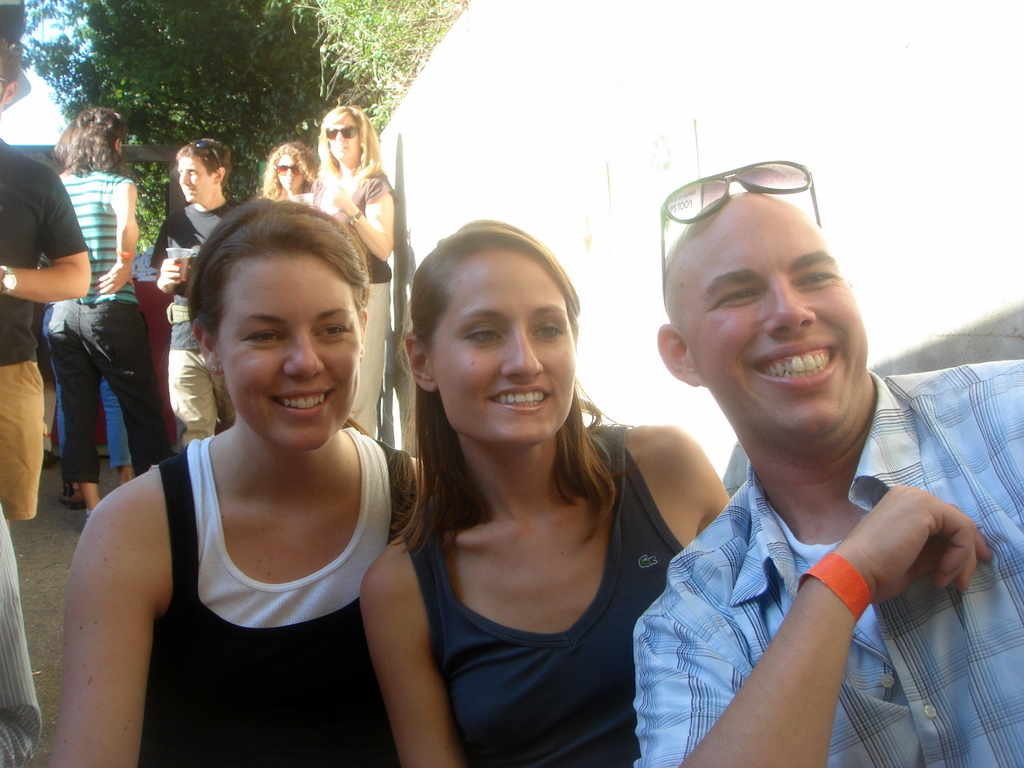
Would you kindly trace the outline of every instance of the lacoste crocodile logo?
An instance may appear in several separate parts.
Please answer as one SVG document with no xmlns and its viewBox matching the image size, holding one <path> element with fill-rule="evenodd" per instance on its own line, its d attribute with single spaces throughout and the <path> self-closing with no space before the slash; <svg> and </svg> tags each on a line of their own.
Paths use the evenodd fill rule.
<svg viewBox="0 0 1024 768">
<path fill-rule="evenodd" d="M 638 564 L 640 568 L 648 568 L 653 566 L 657 564 L 658 560 L 656 556 L 650 555 L 641 555 L 638 560 Z"/>
</svg>

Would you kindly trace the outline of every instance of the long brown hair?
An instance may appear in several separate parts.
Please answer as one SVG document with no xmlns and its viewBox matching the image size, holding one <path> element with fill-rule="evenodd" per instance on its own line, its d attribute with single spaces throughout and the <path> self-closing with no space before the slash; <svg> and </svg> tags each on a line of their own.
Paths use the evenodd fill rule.
<svg viewBox="0 0 1024 768">
<path fill-rule="evenodd" d="M 72 176 L 84 176 L 90 173 L 98 172 L 120 174 L 124 162 L 120 146 L 128 134 L 125 119 L 114 110 L 103 107 L 90 107 L 80 112 L 62 134 L 53 150 L 53 155 L 66 173 Z"/>
<path fill-rule="evenodd" d="M 316 178 L 319 168 L 318 161 L 310 148 L 298 142 L 288 142 L 278 146 L 272 150 L 268 157 L 260 196 L 267 199 L 276 200 L 288 199 L 289 195 L 285 191 L 275 168 L 284 155 L 290 156 L 303 175 L 303 192 L 309 192 Z"/>
<path fill-rule="evenodd" d="M 416 454 L 419 460 L 417 503 L 401 535 L 409 549 L 420 549 L 433 534 L 453 534 L 487 521 L 491 517 L 484 496 L 468 474 L 458 435 L 448 420 L 439 392 L 417 388 L 415 395 L 415 420 Z M 521 229 L 499 221 L 483 220 L 469 223 L 440 243 L 415 272 L 410 300 L 411 335 L 428 348 L 449 303 L 452 282 L 458 269 L 467 259 L 491 248 L 511 249 L 536 261 L 551 277 L 565 298 L 567 317 L 575 340 L 578 336 L 579 297 L 563 267 L 547 247 Z M 585 498 L 594 514 L 595 524 L 612 510 L 615 496 L 614 478 L 591 432 L 603 424 L 602 414 L 585 396 L 576 381 L 567 419 L 557 432 L 557 450 L 553 472 L 556 491 L 565 502 Z M 584 414 L 590 417 L 586 424 Z"/>
</svg>

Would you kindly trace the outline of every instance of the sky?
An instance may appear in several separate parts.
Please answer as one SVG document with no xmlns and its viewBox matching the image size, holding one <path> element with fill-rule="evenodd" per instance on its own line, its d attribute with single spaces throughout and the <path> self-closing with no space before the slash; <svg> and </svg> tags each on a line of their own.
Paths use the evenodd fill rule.
<svg viewBox="0 0 1024 768">
<path fill-rule="evenodd" d="M 65 127 L 65 122 L 58 108 L 51 99 L 52 91 L 46 83 L 32 71 L 26 70 L 26 75 L 31 84 L 32 88 L 29 94 L 4 110 L 0 124 L 0 137 L 10 145 L 54 145 Z"/>
</svg>

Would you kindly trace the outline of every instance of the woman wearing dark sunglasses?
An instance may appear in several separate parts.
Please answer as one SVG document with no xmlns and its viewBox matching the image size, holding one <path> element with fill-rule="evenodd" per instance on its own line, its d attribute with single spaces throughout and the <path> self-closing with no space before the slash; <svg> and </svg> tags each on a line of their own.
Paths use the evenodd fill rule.
<svg viewBox="0 0 1024 768">
<path fill-rule="evenodd" d="M 313 187 L 313 203 L 351 228 L 367 251 L 371 280 L 371 288 L 368 306 L 369 317 L 365 334 L 365 356 L 360 367 L 360 385 L 351 416 L 375 438 L 377 430 L 377 402 L 383 380 L 386 336 L 389 328 L 391 270 L 387 263 L 393 248 L 394 205 L 391 186 L 383 170 L 378 136 L 365 113 L 357 106 L 340 106 L 328 113 L 322 122 L 319 145 L 321 164 L 320 175 Z"/>
<path fill-rule="evenodd" d="M 298 195 L 310 193 L 319 168 L 319 164 L 312 150 L 303 144 L 296 142 L 288 142 L 278 146 L 272 150 L 268 157 L 260 196 L 272 200 L 286 200 Z"/>
</svg>

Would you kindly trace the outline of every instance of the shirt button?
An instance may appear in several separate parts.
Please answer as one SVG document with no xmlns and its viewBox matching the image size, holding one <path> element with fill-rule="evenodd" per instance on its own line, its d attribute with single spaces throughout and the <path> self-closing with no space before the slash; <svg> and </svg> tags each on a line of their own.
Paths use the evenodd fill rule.
<svg viewBox="0 0 1024 768">
<path fill-rule="evenodd" d="M 925 717 L 929 719 L 933 719 L 937 717 L 938 713 L 936 709 L 933 705 L 929 704 L 925 704 L 923 707 L 923 713 Z"/>
<path fill-rule="evenodd" d="M 885 688 L 892 688 L 895 683 L 895 677 L 891 674 L 887 673 L 882 676 L 881 681 L 881 685 Z"/>
</svg>

